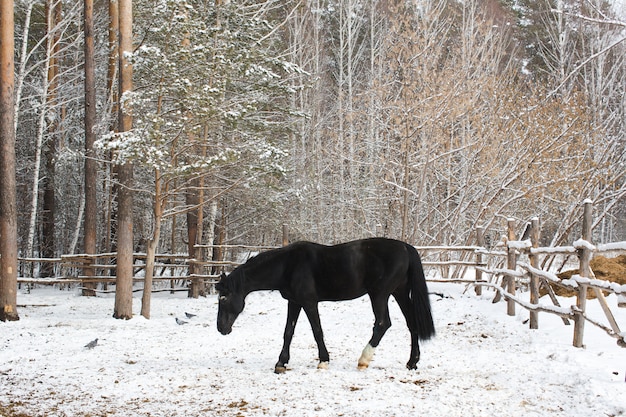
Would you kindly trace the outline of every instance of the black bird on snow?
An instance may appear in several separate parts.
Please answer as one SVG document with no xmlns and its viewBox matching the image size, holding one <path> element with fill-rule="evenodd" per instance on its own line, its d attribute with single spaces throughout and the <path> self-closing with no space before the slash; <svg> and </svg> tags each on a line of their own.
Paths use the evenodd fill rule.
<svg viewBox="0 0 626 417">
<path fill-rule="evenodd" d="M 95 339 L 84 346 L 84 347 L 88 349 L 92 349 L 96 346 L 98 342 L 98 338 Z"/>
<path fill-rule="evenodd" d="M 180 319 L 176 317 L 175 319 L 177 324 L 179 325 L 183 325 L 188 323 L 189 322 Z"/>
<path fill-rule="evenodd" d="M 192 313 L 185 312 L 186 317 L 189 319 L 190 319 L 197 316 L 196 314 L 192 314 Z"/>
</svg>

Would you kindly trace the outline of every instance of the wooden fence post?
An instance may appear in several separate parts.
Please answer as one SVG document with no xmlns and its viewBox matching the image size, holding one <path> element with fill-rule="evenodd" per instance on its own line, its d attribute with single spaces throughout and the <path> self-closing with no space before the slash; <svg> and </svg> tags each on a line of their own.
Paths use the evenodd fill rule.
<svg viewBox="0 0 626 417">
<path fill-rule="evenodd" d="M 443 278 L 451 278 L 450 273 L 450 266 L 448 262 L 450 259 L 450 255 L 448 251 L 441 251 L 439 255 L 439 259 L 442 263 L 441 268 L 441 273 Z"/>
<path fill-rule="evenodd" d="M 576 347 L 583 347 L 584 327 L 585 320 L 583 316 L 586 308 L 587 288 L 587 284 L 578 282 L 579 288 L 576 305 L 580 312 L 575 315 L 574 320 L 574 330 L 573 345 Z M 584 202 L 584 209 L 582 225 L 582 240 L 591 243 L 592 239 L 592 201 L 587 198 Z M 579 272 L 580 277 L 591 278 L 590 263 L 592 252 L 586 245 L 582 245 L 582 247 L 577 249 L 580 263 Z"/>
<path fill-rule="evenodd" d="M 538 304 L 539 298 L 539 277 L 534 274 L 531 274 L 530 279 L 530 300 L 531 304 Z M 531 227 L 530 236 L 532 248 L 537 248 L 539 245 L 540 234 L 539 219 L 535 216 L 531 221 Z M 530 311 L 530 329 L 538 329 L 538 311 Z M 533 268 L 539 268 L 539 256 L 531 252 L 529 256 L 530 264 Z"/>
<path fill-rule="evenodd" d="M 512 270 L 516 270 L 517 257 L 517 253 L 516 249 L 509 246 L 507 246 L 507 269 Z M 515 277 L 511 275 L 507 275 L 505 279 L 508 294 L 515 295 L 516 291 L 516 286 Z M 508 241 L 511 242 L 516 240 L 515 231 L 515 219 L 508 219 L 507 223 L 508 231 Z M 515 303 L 510 297 L 507 301 L 507 313 L 510 317 L 515 315 Z"/>
<path fill-rule="evenodd" d="M 282 227 L 282 244 L 283 246 L 287 246 L 289 243 L 289 239 L 288 226 L 287 224 L 283 224 Z"/>
<path fill-rule="evenodd" d="M 88 255 L 87 256 L 84 261 L 83 267 L 81 272 L 85 277 L 89 278 L 93 278 L 95 275 L 95 271 L 92 265 L 94 264 L 94 258 Z M 95 290 L 97 287 L 97 283 L 91 282 L 82 282 L 82 296 L 96 296 Z"/>
<path fill-rule="evenodd" d="M 485 230 L 483 226 L 479 226 L 476 228 L 477 246 L 484 248 L 484 230 Z M 483 260 L 483 255 L 479 249 L 476 253 L 476 266 L 482 266 Z M 475 280 L 477 284 L 483 281 L 482 276 L 482 271 L 476 268 L 475 273 Z M 475 292 L 477 296 L 482 295 L 482 285 L 475 285 Z"/>
</svg>

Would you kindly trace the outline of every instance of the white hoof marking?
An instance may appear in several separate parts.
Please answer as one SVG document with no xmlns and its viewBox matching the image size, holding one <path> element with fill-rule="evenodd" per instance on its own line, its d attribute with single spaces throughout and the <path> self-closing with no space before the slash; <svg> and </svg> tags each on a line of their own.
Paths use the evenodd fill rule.
<svg viewBox="0 0 626 417">
<path fill-rule="evenodd" d="M 364 369 L 368 367 L 373 357 L 375 352 L 375 348 L 373 347 L 368 343 L 364 349 L 363 350 L 361 356 L 358 361 L 358 368 L 360 369 Z"/>
<path fill-rule="evenodd" d="M 319 362 L 319 363 L 317 367 L 319 369 L 327 370 L 329 366 L 329 363 L 327 362 Z"/>
</svg>

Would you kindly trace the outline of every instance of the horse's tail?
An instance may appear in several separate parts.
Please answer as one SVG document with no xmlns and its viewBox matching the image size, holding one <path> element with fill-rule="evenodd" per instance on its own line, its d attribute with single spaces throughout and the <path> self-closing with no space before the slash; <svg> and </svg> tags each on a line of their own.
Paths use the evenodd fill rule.
<svg viewBox="0 0 626 417">
<path fill-rule="evenodd" d="M 413 305 L 414 315 L 414 319 L 417 329 L 417 333 L 420 340 L 427 340 L 436 334 L 432 317 L 428 290 L 420 256 L 416 249 L 412 246 L 407 244 L 407 248 L 409 256 L 409 264 L 408 275 L 411 294 L 410 298 Z"/>
</svg>

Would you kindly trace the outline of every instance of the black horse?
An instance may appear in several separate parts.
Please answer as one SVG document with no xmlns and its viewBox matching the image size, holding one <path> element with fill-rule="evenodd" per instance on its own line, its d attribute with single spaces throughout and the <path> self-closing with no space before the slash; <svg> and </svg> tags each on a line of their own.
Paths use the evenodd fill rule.
<svg viewBox="0 0 626 417">
<path fill-rule="evenodd" d="M 326 368 L 329 360 L 329 354 L 325 345 L 318 310 L 318 302 L 323 301 L 335 301 L 355 299 L 367 293 L 370 298 L 375 318 L 372 337 L 364 349 L 358 363 L 358 368 L 367 368 L 381 339 L 391 324 L 388 307 L 388 298 L 393 295 L 406 319 L 411 336 L 411 354 L 406 368 L 415 369 L 420 357 L 418 339 L 425 340 L 433 336 L 435 331 L 431 313 L 428 291 L 420 257 L 415 248 L 404 242 L 382 238 L 373 238 L 354 241 L 334 246 L 326 246 L 309 242 L 297 242 L 284 247 L 259 254 L 237 268 L 227 276 L 223 274 L 216 286 L 219 296 L 219 307 L 217 319 L 217 330 L 225 336 L 231 332 L 234 321 L 244 308 L 246 296 L 251 292 L 259 290 L 278 290 L 288 302 L 288 313 L 284 336 L 284 344 L 275 368 L 276 373 L 283 373 L 290 358 L 289 348 L 300 311 L 304 309 L 312 328 L 319 352 L 319 368 Z"/>
</svg>

